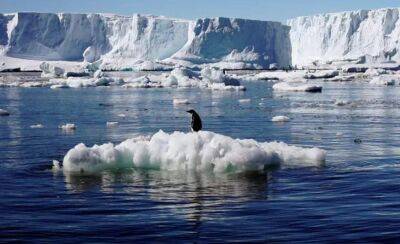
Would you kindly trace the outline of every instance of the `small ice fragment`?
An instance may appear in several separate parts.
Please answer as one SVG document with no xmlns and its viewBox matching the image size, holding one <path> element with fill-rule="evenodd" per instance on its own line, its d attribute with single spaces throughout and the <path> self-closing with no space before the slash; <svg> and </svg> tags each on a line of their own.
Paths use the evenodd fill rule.
<svg viewBox="0 0 400 244">
<path fill-rule="evenodd" d="M 343 100 L 336 100 L 335 103 L 336 106 L 343 106 L 348 105 L 351 103 L 349 101 Z"/>
<path fill-rule="evenodd" d="M 174 105 L 183 104 L 190 104 L 189 100 L 187 99 L 180 99 L 175 98 L 173 99 L 173 103 Z"/>
<path fill-rule="evenodd" d="M 251 99 L 239 99 L 239 101 L 238 99 L 239 103 L 250 103 L 251 101 Z"/>
<path fill-rule="evenodd" d="M 118 125 L 118 122 L 108 122 L 106 123 L 107 127 L 114 127 Z"/>
<path fill-rule="evenodd" d="M 72 131 L 76 130 L 76 125 L 72 123 L 67 123 L 63 125 L 60 125 L 59 128 L 66 131 Z"/>
<path fill-rule="evenodd" d="M 45 127 L 41 124 L 34 124 L 36 125 L 31 125 L 30 128 L 35 129 L 39 129 Z"/>
<path fill-rule="evenodd" d="M 125 118 L 126 116 L 126 115 L 122 113 L 117 115 L 119 117 Z"/>
<path fill-rule="evenodd" d="M 52 170 L 57 171 L 61 169 L 61 165 L 59 161 L 57 160 L 53 160 L 53 163 Z"/>
<path fill-rule="evenodd" d="M 1 109 L 0 110 L 0 116 L 9 116 L 10 114 L 7 110 Z"/>
<path fill-rule="evenodd" d="M 286 116 L 277 116 L 273 117 L 271 121 L 274 122 L 289 122 L 290 120 L 290 118 Z"/>
</svg>

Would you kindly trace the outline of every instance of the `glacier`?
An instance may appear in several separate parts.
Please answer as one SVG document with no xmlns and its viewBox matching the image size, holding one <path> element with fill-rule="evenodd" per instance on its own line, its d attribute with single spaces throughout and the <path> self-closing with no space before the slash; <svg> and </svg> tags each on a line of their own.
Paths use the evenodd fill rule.
<svg viewBox="0 0 400 244">
<path fill-rule="evenodd" d="M 160 16 L 142 15 L 123 16 L 111 14 L 27 13 L 21 12 L 9 14 L 0 14 L 0 53 L 1 69 L 9 68 L 36 69 L 44 61 L 56 61 L 86 63 L 94 63 L 100 68 L 106 70 L 117 70 L 132 69 L 136 67 L 179 66 L 197 66 L 207 64 L 217 67 L 226 68 L 265 68 L 276 64 L 280 67 L 291 65 L 291 48 L 289 36 L 289 27 L 277 22 L 261 21 L 219 17 L 210 19 L 187 20 L 168 18 Z"/>
<path fill-rule="evenodd" d="M 400 44 L 400 33 L 399 8 L 385 8 L 387 9 L 368 10 L 323 14 L 311 16 L 300 17 L 288 20 L 287 24 L 291 27 L 290 36 L 292 48 L 292 63 L 295 65 L 307 65 L 316 61 L 329 62 L 327 63 L 344 61 L 358 63 L 389 62 L 400 62 L 400 56 L 399 52 Z"/>
</svg>

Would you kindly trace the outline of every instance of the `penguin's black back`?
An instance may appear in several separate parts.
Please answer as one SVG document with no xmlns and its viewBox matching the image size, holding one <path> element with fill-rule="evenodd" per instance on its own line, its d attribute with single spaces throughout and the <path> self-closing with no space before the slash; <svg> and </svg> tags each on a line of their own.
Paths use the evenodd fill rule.
<svg viewBox="0 0 400 244">
<path fill-rule="evenodd" d="M 202 128 L 202 122 L 200 116 L 195 112 L 193 112 L 192 117 L 191 128 L 192 126 L 193 131 L 195 131 L 196 132 L 201 130 Z"/>
</svg>

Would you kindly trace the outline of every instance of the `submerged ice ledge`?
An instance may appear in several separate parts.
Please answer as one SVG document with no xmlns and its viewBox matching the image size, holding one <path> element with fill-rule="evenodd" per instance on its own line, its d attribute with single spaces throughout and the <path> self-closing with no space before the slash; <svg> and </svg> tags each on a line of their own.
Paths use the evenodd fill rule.
<svg viewBox="0 0 400 244">
<path fill-rule="evenodd" d="M 150 137 L 138 137 L 130 139 L 116 145 L 110 143 L 88 147 L 81 143 L 68 151 L 63 160 L 63 171 L 67 173 L 96 173 L 106 170 L 145 169 L 156 169 L 166 171 L 195 171 L 230 172 L 263 171 L 269 167 L 277 166 L 290 167 L 319 166 L 325 163 L 326 151 L 316 148 L 304 148 L 288 145 L 282 142 L 258 142 L 250 139 L 242 140 L 207 131 L 202 131 L 195 133 L 174 132 L 170 134 L 160 131 Z M 54 167 L 59 168 L 58 163 Z"/>
</svg>

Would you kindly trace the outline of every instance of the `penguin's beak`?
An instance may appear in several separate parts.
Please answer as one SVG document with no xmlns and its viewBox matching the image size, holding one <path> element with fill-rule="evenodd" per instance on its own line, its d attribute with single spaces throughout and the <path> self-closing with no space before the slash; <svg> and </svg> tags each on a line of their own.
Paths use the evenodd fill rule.
<svg viewBox="0 0 400 244">
<path fill-rule="evenodd" d="M 191 111 L 186 111 L 187 113 L 191 113 Z"/>
</svg>

